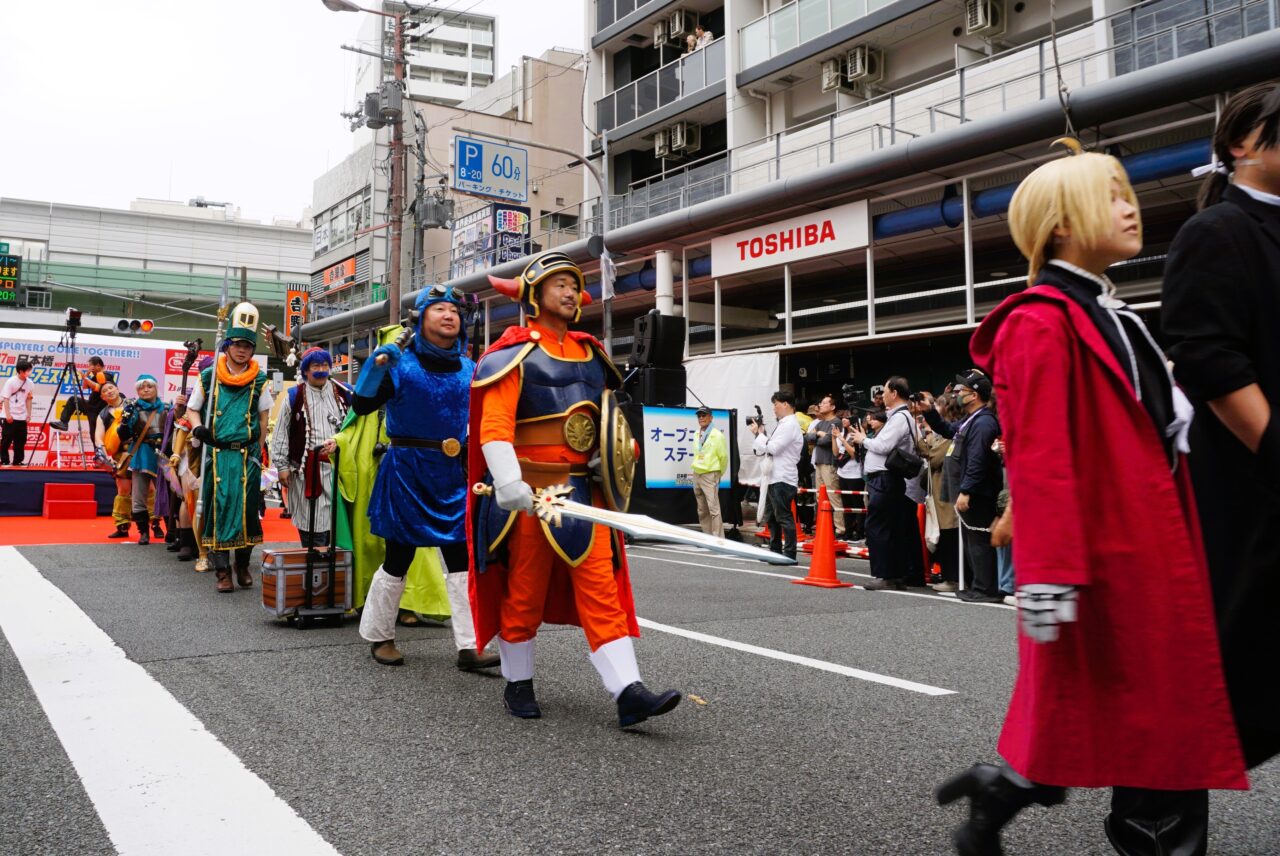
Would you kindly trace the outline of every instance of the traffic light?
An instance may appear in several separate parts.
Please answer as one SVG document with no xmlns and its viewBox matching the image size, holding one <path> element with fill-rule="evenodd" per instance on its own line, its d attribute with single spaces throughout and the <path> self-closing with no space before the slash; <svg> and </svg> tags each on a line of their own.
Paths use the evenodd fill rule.
<svg viewBox="0 0 1280 856">
<path fill-rule="evenodd" d="M 141 334 L 148 334 L 152 332 L 154 328 L 154 322 L 149 319 L 134 319 L 124 318 L 116 321 L 115 326 L 115 332 L 122 334 L 132 335 Z"/>
</svg>

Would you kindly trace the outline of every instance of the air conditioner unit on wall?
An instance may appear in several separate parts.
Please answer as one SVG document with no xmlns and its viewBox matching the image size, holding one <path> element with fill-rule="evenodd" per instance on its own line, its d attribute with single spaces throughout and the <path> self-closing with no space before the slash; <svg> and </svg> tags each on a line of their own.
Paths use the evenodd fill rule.
<svg viewBox="0 0 1280 856">
<path fill-rule="evenodd" d="M 823 61 L 821 65 L 821 91 L 825 93 L 839 89 L 843 83 L 843 74 L 842 63 L 839 58 L 831 58 Z"/>
<path fill-rule="evenodd" d="M 672 151 L 684 154 L 691 154 L 697 152 L 701 148 L 700 136 L 701 126 L 695 122 L 681 121 L 672 125 L 670 131 L 670 147 Z"/>
<path fill-rule="evenodd" d="M 656 159 L 669 158 L 671 154 L 669 129 L 663 128 L 659 130 L 654 139 L 654 155 Z"/>
<path fill-rule="evenodd" d="M 655 48 L 659 48 L 666 44 L 670 39 L 669 22 L 667 18 L 663 18 L 653 22 L 653 42 Z"/>
<path fill-rule="evenodd" d="M 671 39 L 678 39 L 694 33 L 699 21 L 698 12 L 685 9 L 678 9 L 671 14 L 669 20 L 669 35 Z"/>
<path fill-rule="evenodd" d="M 875 83 L 883 79 L 884 73 L 883 53 L 866 45 L 859 45 L 850 50 L 846 57 L 846 80 L 851 83 Z"/>
<path fill-rule="evenodd" d="M 967 35 L 974 36 L 991 37 L 1003 34 L 1005 30 L 1005 10 L 1003 4 L 1000 0 L 965 0 L 965 31 Z"/>
</svg>

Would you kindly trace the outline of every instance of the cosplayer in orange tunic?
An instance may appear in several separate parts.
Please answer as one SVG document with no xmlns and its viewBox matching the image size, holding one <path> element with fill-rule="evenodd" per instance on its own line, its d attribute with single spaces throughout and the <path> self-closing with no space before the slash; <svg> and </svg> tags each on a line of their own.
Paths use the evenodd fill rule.
<svg viewBox="0 0 1280 856">
<path fill-rule="evenodd" d="M 569 484 L 575 501 L 602 506 L 603 500 L 590 472 L 599 459 L 598 428 L 601 394 L 620 385 L 619 373 L 593 336 L 568 329 L 588 300 L 581 270 L 563 253 L 551 252 L 534 259 L 517 280 L 490 279 L 498 290 L 522 303 L 530 320 L 527 326 L 511 328 L 481 356 L 472 385 L 470 471 L 494 489 L 491 495 L 473 497 L 468 507 L 468 533 L 472 558 L 472 600 L 479 647 L 497 634 L 506 686 L 503 703 L 513 715 L 527 719 L 541 716 L 532 687 L 534 640 L 543 621 L 582 626 L 591 649 L 591 660 L 616 702 L 623 728 L 672 710 L 682 697 L 675 690 L 655 695 L 641 684 L 631 638 L 639 635 L 625 557 L 619 540 L 608 527 L 565 518 L 561 527 L 550 526 L 530 513 L 534 490 L 557 484 Z"/>
</svg>

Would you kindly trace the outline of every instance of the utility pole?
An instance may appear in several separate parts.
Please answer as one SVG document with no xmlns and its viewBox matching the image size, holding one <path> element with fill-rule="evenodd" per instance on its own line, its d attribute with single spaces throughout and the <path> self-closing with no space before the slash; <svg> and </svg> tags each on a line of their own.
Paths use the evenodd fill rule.
<svg viewBox="0 0 1280 856">
<path fill-rule="evenodd" d="M 402 266 L 401 259 L 406 167 L 402 112 L 397 115 L 390 114 L 384 109 L 382 114 L 391 124 L 389 196 L 388 226 L 390 230 L 390 257 L 386 278 L 390 325 L 400 321 L 401 278 Z M 331 11 L 344 12 L 364 12 L 392 19 L 394 44 L 393 63 L 394 85 L 402 95 L 405 91 L 406 66 L 405 35 L 405 18 L 408 13 L 422 10 L 402 1 L 406 11 L 388 12 L 381 9 L 361 6 L 351 0 L 322 0 L 323 5 Z M 384 69 L 385 52 L 374 54 L 380 59 L 379 70 Z M 342 46 L 357 53 L 371 53 L 361 49 Z M 359 126 L 358 116 L 354 114 L 342 114 L 350 118 L 358 118 L 354 128 Z M 382 125 L 368 124 L 375 130 Z M 385 89 L 379 89 L 385 96 Z"/>
<path fill-rule="evenodd" d="M 387 291 L 389 310 L 389 324 L 395 325 L 400 321 L 401 283 L 401 257 L 404 203 L 404 181 L 406 173 L 403 114 L 392 123 L 391 146 L 390 205 L 390 248 L 391 256 L 388 274 Z M 404 38 L 404 12 L 393 14 L 394 28 L 394 77 L 397 87 L 403 91 L 404 86 L 406 61 Z M 410 110 L 414 109 L 410 101 Z"/>
</svg>

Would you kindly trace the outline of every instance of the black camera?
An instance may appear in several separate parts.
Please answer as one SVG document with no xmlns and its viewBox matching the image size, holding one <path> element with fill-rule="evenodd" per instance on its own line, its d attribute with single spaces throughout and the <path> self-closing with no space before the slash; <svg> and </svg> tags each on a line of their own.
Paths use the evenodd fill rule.
<svg viewBox="0 0 1280 856">
<path fill-rule="evenodd" d="M 761 407 L 755 404 L 756 416 L 747 416 L 745 419 L 745 423 L 748 428 L 754 424 L 763 427 L 764 421 L 763 413 Z"/>
<path fill-rule="evenodd" d="M 66 330 L 73 333 L 81 326 L 82 320 L 82 314 L 81 310 L 73 308 L 67 308 L 65 319 Z"/>
<path fill-rule="evenodd" d="M 920 392 L 914 392 L 908 395 L 908 400 L 913 403 L 919 404 L 926 400 L 924 394 Z"/>
<path fill-rule="evenodd" d="M 855 409 L 858 402 L 866 399 L 866 391 L 855 387 L 854 383 L 846 383 L 841 388 L 841 392 L 845 405 L 850 409 Z"/>
</svg>

